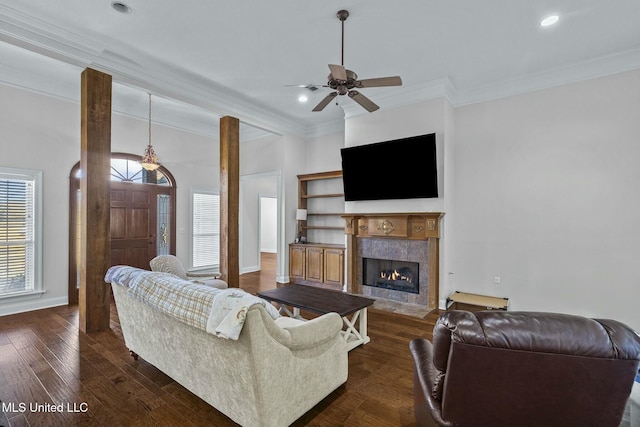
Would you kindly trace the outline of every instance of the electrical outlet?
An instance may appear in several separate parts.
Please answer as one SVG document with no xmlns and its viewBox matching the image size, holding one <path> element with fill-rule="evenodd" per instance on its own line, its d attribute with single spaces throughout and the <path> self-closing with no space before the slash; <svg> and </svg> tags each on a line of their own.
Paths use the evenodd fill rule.
<svg viewBox="0 0 640 427">
<path fill-rule="evenodd" d="M 501 277 L 499 276 L 494 276 L 494 284 L 498 285 L 501 284 Z"/>
</svg>

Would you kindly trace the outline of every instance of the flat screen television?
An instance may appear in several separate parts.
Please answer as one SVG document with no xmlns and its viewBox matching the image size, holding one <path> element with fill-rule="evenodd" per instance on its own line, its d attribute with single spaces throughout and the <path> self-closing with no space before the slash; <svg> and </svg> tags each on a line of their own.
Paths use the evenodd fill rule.
<svg viewBox="0 0 640 427">
<path fill-rule="evenodd" d="M 438 198 L 436 143 L 435 133 L 364 145 L 349 147 L 341 149 L 342 165 L 345 201 L 356 201 L 397 199 Z"/>
</svg>

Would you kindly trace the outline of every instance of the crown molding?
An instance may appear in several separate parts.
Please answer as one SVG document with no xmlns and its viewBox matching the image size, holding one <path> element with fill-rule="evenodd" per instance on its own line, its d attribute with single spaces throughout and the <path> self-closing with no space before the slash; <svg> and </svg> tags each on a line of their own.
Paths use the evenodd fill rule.
<svg viewBox="0 0 640 427">
<path fill-rule="evenodd" d="M 635 48 L 626 51 L 592 59 L 564 67 L 526 75 L 513 79 L 502 81 L 476 88 L 458 89 L 455 95 L 454 107 L 458 107 L 498 99 L 578 82 L 585 81 L 618 73 L 640 69 L 640 48 Z"/>
<path fill-rule="evenodd" d="M 83 68 L 89 67 L 111 75 L 116 81 L 205 109 L 219 116 L 232 115 L 252 126 L 278 134 L 291 133 L 304 136 L 309 130 L 294 118 L 273 110 L 268 106 L 247 97 L 242 94 L 196 74 L 178 68 L 171 64 L 155 59 L 130 46 L 122 46 L 122 51 L 127 54 L 116 54 L 85 35 L 81 36 L 60 27 L 45 22 L 17 11 L 4 5 L 0 5 L 0 40 L 19 47 Z M 135 62 L 128 58 L 136 58 Z"/>
</svg>

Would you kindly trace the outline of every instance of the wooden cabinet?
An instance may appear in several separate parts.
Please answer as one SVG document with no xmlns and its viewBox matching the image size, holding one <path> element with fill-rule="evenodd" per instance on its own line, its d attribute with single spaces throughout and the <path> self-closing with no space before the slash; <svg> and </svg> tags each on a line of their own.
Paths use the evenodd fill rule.
<svg viewBox="0 0 640 427">
<path fill-rule="evenodd" d="M 290 277 L 292 282 L 297 283 L 320 285 L 333 288 L 342 288 L 344 281 L 344 260 L 345 248 L 339 245 L 325 244 L 290 244 Z"/>
</svg>

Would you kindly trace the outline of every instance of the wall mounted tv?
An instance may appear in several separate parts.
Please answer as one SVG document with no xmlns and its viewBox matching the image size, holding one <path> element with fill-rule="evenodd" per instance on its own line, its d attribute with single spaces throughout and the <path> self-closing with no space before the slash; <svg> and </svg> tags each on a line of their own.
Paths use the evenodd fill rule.
<svg viewBox="0 0 640 427">
<path fill-rule="evenodd" d="M 348 147 L 341 149 L 342 165 L 345 200 L 351 201 L 427 198 L 438 198 L 436 142 L 435 133 L 417 136 L 358 146 Z"/>
</svg>

